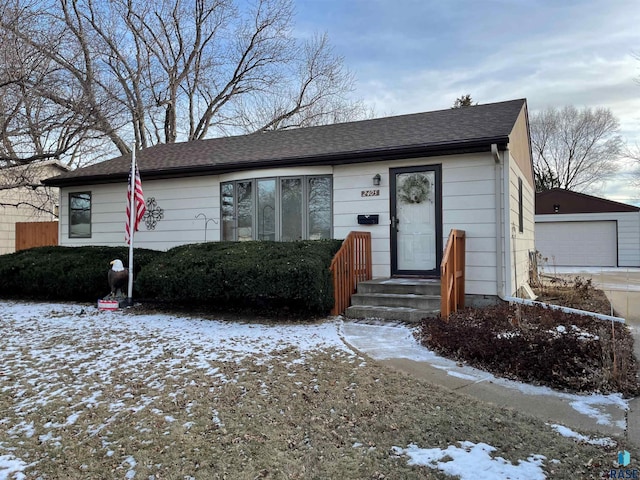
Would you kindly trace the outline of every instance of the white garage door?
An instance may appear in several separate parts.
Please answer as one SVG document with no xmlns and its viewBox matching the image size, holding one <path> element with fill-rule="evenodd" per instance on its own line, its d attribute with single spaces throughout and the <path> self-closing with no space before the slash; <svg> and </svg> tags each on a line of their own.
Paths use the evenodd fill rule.
<svg viewBox="0 0 640 480">
<path fill-rule="evenodd" d="M 547 266 L 617 266 L 617 223 L 613 221 L 589 221 L 587 222 L 540 222 L 535 224 L 535 240 L 536 248 L 547 260 Z"/>
</svg>

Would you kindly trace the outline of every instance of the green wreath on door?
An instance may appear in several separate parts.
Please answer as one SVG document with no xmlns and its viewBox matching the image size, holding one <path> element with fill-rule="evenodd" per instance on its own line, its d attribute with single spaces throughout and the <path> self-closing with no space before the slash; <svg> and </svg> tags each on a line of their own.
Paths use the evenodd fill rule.
<svg viewBox="0 0 640 480">
<path fill-rule="evenodd" d="M 432 186 L 431 183 L 425 174 L 415 173 L 406 177 L 400 186 L 397 193 L 400 201 L 407 204 L 419 204 L 425 202 L 425 201 L 432 202 L 431 194 L 432 190 Z"/>
</svg>

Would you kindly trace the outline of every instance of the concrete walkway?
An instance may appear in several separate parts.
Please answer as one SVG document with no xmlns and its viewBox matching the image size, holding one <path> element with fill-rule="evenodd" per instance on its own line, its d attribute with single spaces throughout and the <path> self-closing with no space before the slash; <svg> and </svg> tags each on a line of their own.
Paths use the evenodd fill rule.
<svg viewBox="0 0 640 480">
<path fill-rule="evenodd" d="M 530 414 L 550 424 L 560 424 L 582 433 L 622 437 L 640 447 L 640 398 L 625 400 L 619 395 L 578 395 L 559 392 L 546 387 L 537 387 L 496 377 L 488 373 L 471 367 L 459 365 L 452 361 L 439 356 L 418 344 L 413 337 L 411 328 L 401 324 L 378 323 L 345 321 L 341 328 L 342 337 L 347 344 L 378 361 L 400 371 L 484 401 Z M 595 285 L 603 285 L 617 312 L 621 312 L 620 308 L 630 305 L 631 319 L 627 322 L 635 338 L 636 357 L 640 359 L 640 280 L 640 268 L 632 274 L 625 269 L 624 273 L 615 271 L 605 275 L 601 271 L 592 273 Z M 610 292 L 620 292 L 618 296 Z M 627 278 L 632 278 L 626 285 Z"/>
</svg>

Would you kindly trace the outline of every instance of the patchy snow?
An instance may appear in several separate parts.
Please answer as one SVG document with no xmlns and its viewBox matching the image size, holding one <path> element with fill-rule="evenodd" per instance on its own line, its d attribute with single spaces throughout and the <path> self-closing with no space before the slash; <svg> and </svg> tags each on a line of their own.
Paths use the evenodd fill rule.
<svg viewBox="0 0 640 480">
<path fill-rule="evenodd" d="M 441 471 L 448 475 L 457 476 L 462 480 L 491 480 L 499 478 L 514 480 L 544 480 L 546 477 L 542 468 L 545 457 L 541 455 L 532 455 L 526 460 L 521 460 L 515 465 L 501 457 L 492 457 L 491 454 L 497 449 L 485 443 L 474 444 L 470 441 L 459 442 L 460 447 L 451 445 L 445 449 L 426 449 L 420 448 L 415 444 L 409 444 L 407 448 L 392 447 L 392 452 L 396 455 L 405 455 L 409 457 L 408 464 L 424 466 Z"/>
<path fill-rule="evenodd" d="M 134 478 L 136 474 L 136 472 L 134 469 L 137 464 L 135 460 L 132 456 L 128 456 L 123 463 L 123 467 L 126 467 L 125 463 L 129 465 L 129 470 L 126 472 L 125 477 L 126 479 L 130 480 Z"/>
<path fill-rule="evenodd" d="M 575 325 L 571 326 L 573 332 L 577 334 L 579 338 L 584 340 L 588 339 L 592 339 L 596 341 L 600 339 L 598 335 L 594 335 L 582 329 Z"/>
<path fill-rule="evenodd" d="M 599 340 L 599 336 L 590 333 L 586 331 L 575 325 L 571 325 L 571 333 L 577 336 L 579 340 Z M 569 329 L 563 325 L 558 325 L 552 330 L 547 331 L 552 334 L 557 338 L 565 334 L 569 334 Z"/>
<path fill-rule="evenodd" d="M 31 465 L 16 457 L 10 454 L 6 455 L 0 455 L 0 480 L 22 480 L 27 478 L 22 472 Z"/>
<path fill-rule="evenodd" d="M 376 359 L 403 358 L 426 362 L 460 379 L 471 382 L 489 381 L 534 395 L 560 395 L 570 400 L 573 408 L 606 423 L 611 420 L 599 409 L 603 405 L 614 405 L 626 411 L 628 406 L 621 396 L 582 396 L 559 393 L 545 387 L 536 387 L 497 378 L 492 375 L 438 356 L 416 342 L 410 328 L 347 323 L 337 320 L 317 324 L 267 325 L 209 320 L 162 314 L 140 315 L 103 311 L 80 305 L 0 302 L 0 327 L 5 334 L 0 352 L 0 393 L 14 397 L 13 412 L 23 417 L 36 414 L 53 401 L 66 404 L 64 415 L 35 428 L 33 422 L 20 422 L 8 430 L 10 440 L 18 443 L 27 438 L 36 438 L 41 442 L 59 446 L 61 428 L 86 428 L 87 434 L 101 438 L 104 456 L 113 457 L 118 446 L 109 441 L 110 426 L 120 415 L 131 415 L 146 408 L 170 425 L 177 419 L 158 408 L 156 401 L 159 396 L 170 396 L 175 402 L 184 386 L 172 384 L 171 379 L 187 371 L 202 372 L 214 386 L 236 381 L 232 374 L 222 372 L 215 362 L 239 362 L 249 357 L 259 364 L 295 351 L 301 358 L 292 362 L 303 363 L 305 355 L 325 349 L 336 349 L 347 354 L 355 369 L 363 360 L 353 347 Z M 499 457 L 491 458 L 494 447 L 481 443 L 463 442 L 445 449 L 421 449 L 413 444 L 404 449 L 396 447 L 398 455 L 407 455 L 412 463 L 427 462 L 429 467 L 469 479 L 465 465 L 473 466 L 474 478 L 538 478 L 543 457 L 533 455 L 515 465 Z M 0 480 L 26 479 L 23 472 L 32 465 L 15 456 L 0 444 Z M 119 452 L 123 478 L 136 478 L 135 452 Z M 218 428 L 224 428 L 224 411 L 211 408 L 210 421 Z M 103 419 L 94 417 L 93 412 L 99 405 L 109 412 Z M 148 394 L 131 391 L 131 385 L 146 385 Z M 120 382 L 114 371 L 127 371 L 127 381 Z M 477 462 L 482 462 L 488 476 L 478 476 Z M 261 382 L 260 387 L 263 394 L 269 394 L 267 383 Z M 148 377 L 148 364 L 153 364 L 157 372 Z M 186 421 L 183 428 L 188 429 L 195 423 Z M 188 401 L 184 407 L 188 414 L 191 407 Z M 310 388 L 321 390 L 317 383 Z"/>
<path fill-rule="evenodd" d="M 518 337 L 521 335 L 520 332 L 516 331 L 511 331 L 513 332 L 502 332 L 496 335 L 498 336 L 495 336 L 499 339 L 504 339 L 502 338 L 508 339 Z"/>
<path fill-rule="evenodd" d="M 184 386 L 174 384 L 172 379 L 183 378 L 185 372 L 201 373 L 216 386 L 236 381 L 220 372 L 219 362 L 238 362 L 250 357 L 255 364 L 267 363 L 274 358 L 286 358 L 291 351 L 292 365 L 304 362 L 305 355 L 333 348 L 346 354 L 349 362 L 359 365 L 364 360 L 343 342 L 338 333 L 338 321 L 330 321 L 316 324 L 270 325 L 215 321 L 164 314 L 131 315 L 121 311 L 102 311 L 85 305 L 0 302 L 0 329 L 3 333 L 0 355 L 0 395 L 8 395 L 13 398 L 12 410 L 18 417 L 29 418 L 55 402 L 66 405 L 64 416 L 45 420 L 39 428 L 35 428 L 33 422 L 22 421 L 7 429 L 11 441 L 18 442 L 35 436 L 41 442 L 59 446 L 60 431 L 69 427 L 82 428 L 90 435 L 108 438 L 111 424 L 124 415 L 131 415 L 148 407 L 169 425 L 177 419 L 157 408 L 158 399 L 168 396 L 175 398 L 184 393 Z M 22 471 L 29 466 L 26 462 L 0 450 L 0 480 L 22 478 Z M 136 473 L 135 457 L 127 456 L 122 466 L 124 478 L 134 478 Z M 213 409 L 210 420 L 219 428 L 224 427 L 224 413 Z M 97 418 L 92 412 L 98 407 L 104 407 L 109 413 L 109 417 Z M 105 441 L 103 455 L 114 455 L 114 447 Z M 132 385 L 144 385 L 148 394 L 132 390 Z M 263 381 L 262 394 L 268 394 L 268 386 Z M 147 365 L 154 365 L 154 373 L 149 376 Z M 127 377 L 117 376 L 112 372 L 126 372 Z"/>
<path fill-rule="evenodd" d="M 614 426 L 622 430 L 626 428 L 626 420 L 614 420 L 607 410 L 612 407 L 625 413 L 629 408 L 628 402 L 619 394 L 603 395 L 599 394 L 583 395 L 562 392 L 543 386 L 536 386 L 494 376 L 493 374 L 465 365 L 461 365 L 454 361 L 443 357 L 423 346 L 414 338 L 413 329 L 406 326 L 398 326 L 376 325 L 356 322 L 344 321 L 339 330 L 346 343 L 377 360 L 404 359 L 429 363 L 432 367 L 446 371 L 448 375 L 475 383 L 489 382 L 533 396 L 553 396 L 563 399 L 576 411 L 595 420 L 597 424 Z M 620 415 L 621 419 L 626 415 Z"/>
<path fill-rule="evenodd" d="M 550 427 L 561 435 L 568 438 L 572 438 L 580 442 L 601 446 L 608 447 L 617 447 L 617 442 L 608 437 L 598 438 L 592 438 L 578 433 L 564 426 L 556 424 L 551 424 Z"/>
</svg>

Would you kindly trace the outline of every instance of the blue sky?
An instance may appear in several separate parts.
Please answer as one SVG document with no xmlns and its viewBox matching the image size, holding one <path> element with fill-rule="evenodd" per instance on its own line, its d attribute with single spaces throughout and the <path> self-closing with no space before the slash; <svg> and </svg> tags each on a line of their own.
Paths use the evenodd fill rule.
<svg viewBox="0 0 640 480">
<path fill-rule="evenodd" d="M 401 114 L 449 108 L 458 96 L 469 93 L 479 104 L 526 97 L 530 112 L 549 106 L 608 107 L 620 121 L 622 134 L 629 142 L 640 144 L 640 26 L 640 0 L 575 0 L 563 1 L 494 0 L 484 1 L 462 0 L 296 0 L 296 34 L 302 37 L 326 31 L 335 50 L 358 79 L 354 95 L 374 108 L 377 116 Z M 640 203 L 640 190 L 631 188 L 623 173 L 630 169 L 622 164 L 621 173 L 607 182 L 602 191 L 603 196 L 618 201 Z"/>
</svg>

